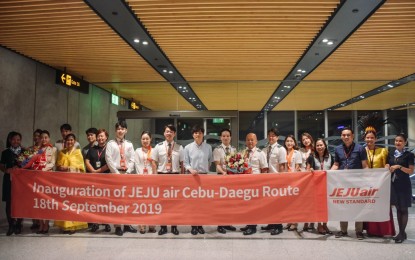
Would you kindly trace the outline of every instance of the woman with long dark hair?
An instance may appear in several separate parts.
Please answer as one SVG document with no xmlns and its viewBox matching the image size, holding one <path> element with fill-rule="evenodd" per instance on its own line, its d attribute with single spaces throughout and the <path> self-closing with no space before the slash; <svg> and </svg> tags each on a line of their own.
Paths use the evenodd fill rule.
<svg viewBox="0 0 415 260">
<path fill-rule="evenodd" d="M 414 154 L 406 150 L 405 147 L 407 142 L 407 138 L 405 134 L 398 134 L 395 138 L 395 152 L 388 154 L 388 162 L 384 168 L 388 168 L 392 175 L 391 178 L 391 204 L 396 206 L 397 213 L 397 217 L 399 228 L 398 236 L 394 237 L 395 243 L 401 243 L 408 238 L 405 231 L 408 220 L 408 209 L 412 204 L 412 189 L 409 175 L 413 173 L 414 169 Z"/>
<path fill-rule="evenodd" d="M 18 160 L 19 155 L 25 152 L 21 146 L 21 141 L 22 137 L 20 133 L 12 131 L 8 134 L 6 144 L 6 149 L 2 152 L 0 164 L 0 170 L 4 172 L 3 181 L 3 190 L 2 198 L 6 203 L 6 214 L 9 226 L 8 230 L 5 235 L 9 236 L 13 234 L 21 234 L 22 224 L 22 219 L 16 219 L 11 217 L 11 201 L 12 197 L 11 184 L 11 178 L 10 174 L 13 169 L 19 167 Z"/>
<path fill-rule="evenodd" d="M 320 170 L 325 171 L 330 170 L 334 162 L 334 160 L 330 154 L 328 150 L 326 142 L 322 138 L 318 138 L 315 142 L 314 146 L 315 148 L 314 152 L 310 154 L 310 155 L 307 160 L 307 165 L 306 170 L 309 171 L 316 170 Z M 332 232 L 328 229 L 327 224 L 328 223 L 318 223 L 317 230 L 317 232 L 324 235 L 328 234 L 332 234 Z"/>
</svg>

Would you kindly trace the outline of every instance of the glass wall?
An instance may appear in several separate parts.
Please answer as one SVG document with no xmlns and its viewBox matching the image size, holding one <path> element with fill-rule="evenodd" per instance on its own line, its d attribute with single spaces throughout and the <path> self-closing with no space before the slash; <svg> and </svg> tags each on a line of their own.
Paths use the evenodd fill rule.
<svg viewBox="0 0 415 260">
<path fill-rule="evenodd" d="M 328 111 L 328 132 L 327 143 L 330 151 L 334 151 L 334 147 L 342 143 L 341 139 L 340 138 L 341 130 L 346 127 L 349 127 L 353 129 L 352 116 L 352 111 Z"/>
<path fill-rule="evenodd" d="M 305 132 L 308 132 L 313 138 L 315 140 L 318 138 L 325 138 L 324 129 L 324 113 L 321 111 L 299 111 L 297 112 L 298 132 L 298 138 L 300 143 L 300 135 Z"/>
<path fill-rule="evenodd" d="M 294 131 L 295 127 L 295 118 L 294 111 L 271 111 L 273 112 L 268 112 L 268 116 L 267 119 L 268 123 L 267 126 L 267 130 L 271 128 L 276 128 L 279 130 L 280 134 L 278 142 L 281 145 L 283 145 L 284 140 L 286 136 L 290 134 L 294 134 L 295 135 Z"/>
<path fill-rule="evenodd" d="M 264 120 L 261 120 L 255 124 L 256 125 L 252 127 L 251 125 L 253 121 L 258 114 L 258 112 L 240 112 L 239 115 L 239 146 L 238 150 L 245 146 L 245 143 L 246 135 L 251 132 L 255 133 L 257 136 L 258 140 L 260 140 L 264 139 Z"/>
<path fill-rule="evenodd" d="M 363 117 L 365 117 L 369 115 L 375 114 L 382 120 L 383 120 L 383 116 L 382 111 L 365 111 L 361 110 L 363 111 L 357 111 L 358 123 L 360 127 L 360 122 L 361 121 Z M 385 131 L 384 132 L 385 127 L 383 125 L 382 127 L 378 127 L 378 129 L 376 129 L 377 135 L 377 140 L 376 145 L 384 147 L 385 145 L 385 135 L 384 137 Z M 364 143 L 364 137 L 365 129 L 359 127 L 358 129 L 358 133 L 356 134 L 358 139 L 359 143 Z"/>
<path fill-rule="evenodd" d="M 402 109 L 404 110 L 388 110 L 387 113 L 388 125 L 387 123 L 388 135 L 388 142 L 391 147 L 395 146 L 394 145 L 394 138 L 396 134 L 403 133 L 407 135 L 408 135 L 408 126 L 407 117 L 408 113 L 407 109 Z"/>
</svg>

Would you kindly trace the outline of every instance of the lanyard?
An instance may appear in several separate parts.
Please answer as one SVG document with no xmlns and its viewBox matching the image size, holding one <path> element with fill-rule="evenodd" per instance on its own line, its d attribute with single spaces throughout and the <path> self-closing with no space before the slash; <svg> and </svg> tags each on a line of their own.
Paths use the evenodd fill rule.
<svg viewBox="0 0 415 260">
<path fill-rule="evenodd" d="M 150 146 L 146 154 L 142 148 L 143 158 L 144 167 L 147 168 L 147 165 L 148 161 L 152 160 L 148 158 L 151 158 L 151 148 L 152 150 L 151 146 Z"/>
<path fill-rule="evenodd" d="M 367 147 L 366 146 L 369 162 L 369 167 L 372 168 L 373 168 L 374 159 L 376 150 L 376 146 L 375 149 L 374 148 L 372 155 L 370 152 L 371 150 Z"/>
<path fill-rule="evenodd" d="M 355 145 L 355 143 L 353 143 L 350 147 L 349 151 L 346 154 L 346 150 L 347 146 L 346 148 L 345 145 L 343 150 L 346 161 L 345 169 L 348 169 L 348 160 L 350 156 L 350 155 L 354 149 Z"/>
<path fill-rule="evenodd" d="M 320 170 L 324 170 L 324 162 L 325 164 L 324 156 L 321 161 L 319 156 L 318 160 L 320 163 Z"/>
<path fill-rule="evenodd" d="M 102 154 L 105 150 L 106 148 L 106 144 L 101 151 L 100 153 L 98 149 L 97 151 L 98 157 L 98 161 L 99 161 Z"/>
<path fill-rule="evenodd" d="M 294 153 L 294 149 L 292 149 L 287 156 L 287 160 L 288 172 L 292 172 L 292 169 L 291 165 L 292 159 Z"/>
</svg>

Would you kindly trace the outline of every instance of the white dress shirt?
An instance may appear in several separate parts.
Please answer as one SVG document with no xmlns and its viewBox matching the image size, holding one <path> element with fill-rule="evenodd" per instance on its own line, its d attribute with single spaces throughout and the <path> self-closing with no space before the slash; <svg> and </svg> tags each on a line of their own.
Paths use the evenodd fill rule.
<svg viewBox="0 0 415 260">
<path fill-rule="evenodd" d="M 150 158 L 148 158 L 148 151 L 146 152 L 143 151 L 142 147 L 139 148 L 135 150 L 134 158 L 135 172 L 138 174 L 142 174 L 144 173 L 144 169 L 147 169 L 147 173 L 145 174 L 153 174 L 152 167 L 152 162 L 151 164 L 152 158 L 151 160 L 151 155 L 154 149 L 151 149 L 150 156 Z"/>
<path fill-rule="evenodd" d="M 230 154 L 232 154 L 236 152 L 236 148 L 230 145 L 227 147 L 223 144 L 222 144 L 218 146 L 213 150 L 213 158 L 214 162 L 219 162 L 219 165 L 221 165 L 223 170 L 226 171 L 226 160 L 225 162 L 226 154 L 226 148 L 228 148 Z"/>
<path fill-rule="evenodd" d="M 153 149 L 151 156 L 153 160 L 157 163 L 157 172 L 168 173 L 166 166 L 168 162 L 167 151 L 168 153 L 168 144 L 167 140 L 157 144 Z M 180 173 L 181 171 L 181 167 L 180 162 L 183 162 L 184 159 L 183 146 L 173 141 L 171 142 L 172 152 L 172 168 L 171 172 L 174 173 Z"/>
<path fill-rule="evenodd" d="M 253 168 L 252 169 L 252 174 L 257 174 L 261 173 L 261 169 L 268 168 L 268 165 L 266 155 L 263 151 L 256 147 L 254 147 L 248 155 L 248 159 L 247 157 L 249 167 Z M 248 153 L 248 148 L 246 152 Z"/>
<path fill-rule="evenodd" d="M 112 140 L 107 143 L 106 150 L 105 159 L 108 167 L 111 173 L 115 173 L 119 174 L 121 168 L 120 163 L 121 159 L 120 150 L 120 144 L 124 149 L 125 161 L 127 169 L 126 168 L 126 173 L 132 173 L 134 170 L 134 150 L 133 145 L 130 141 L 123 139 L 125 140 Z"/>
<path fill-rule="evenodd" d="M 286 155 L 287 155 L 285 148 L 276 142 L 273 145 L 265 147 L 262 151 L 266 154 L 267 158 L 268 166 L 269 170 L 267 171 L 270 173 L 275 173 L 279 172 L 279 165 L 282 164 L 287 163 Z M 268 156 L 268 150 L 269 152 L 269 159 Z"/>
</svg>

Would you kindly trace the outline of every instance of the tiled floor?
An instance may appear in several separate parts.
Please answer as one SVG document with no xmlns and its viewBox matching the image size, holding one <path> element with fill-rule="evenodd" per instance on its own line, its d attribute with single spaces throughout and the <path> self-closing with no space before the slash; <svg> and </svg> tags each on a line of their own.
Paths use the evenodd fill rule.
<svg viewBox="0 0 415 260">
<path fill-rule="evenodd" d="M 383 259 L 415 259 L 415 208 L 411 208 L 409 222 L 407 230 L 408 238 L 403 244 L 395 244 L 393 240 L 381 238 L 367 238 L 362 241 L 356 240 L 353 230 L 349 230 L 350 237 L 338 238 L 305 232 L 285 232 L 277 236 L 272 236 L 268 233 L 260 232 L 248 237 L 243 236 L 241 232 L 229 232 L 225 234 L 218 234 L 215 226 L 205 226 L 206 234 L 194 236 L 190 234 L 190 227 L 178 227 L 181 233 L 178 237 L 171 234 L 160 236 L 156 234 L 138 234 L 127 233 L 121 237 L 114 236 L 113 229 L 111 233 L 99 232 L 93 234 L 87 231 L 77 233 L 73 235 L 60 234 L 58 229 L 52 227 L 49 236 L 33 234 L 29 230 L 30 223 L 26 223 L 22 235 L 5 237 L 6 227 L 0 228 L 0 259 L 121 259 L 245 259 Z M 338 223 L 333 222 L 328 225 L 333 231 L 338 230 Z M 351 223 L 348 227 L 354 227 Z"/>
</svg>

